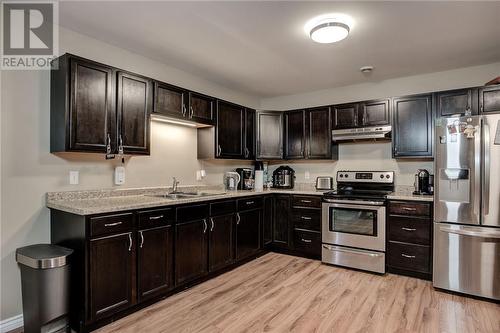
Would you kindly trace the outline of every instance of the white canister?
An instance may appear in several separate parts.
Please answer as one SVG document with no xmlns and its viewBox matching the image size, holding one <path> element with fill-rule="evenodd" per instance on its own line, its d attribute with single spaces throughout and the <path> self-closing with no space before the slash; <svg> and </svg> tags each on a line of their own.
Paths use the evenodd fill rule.
<svg viewBox="0 0 500 333">
<path fill-rule="evenodd" d="M 263 170 L 256 170 L 255 173 L 255 191 L 258 192 L 262 192 L 263 190 L 264 177 L 264 173 Z"/>
</svg>

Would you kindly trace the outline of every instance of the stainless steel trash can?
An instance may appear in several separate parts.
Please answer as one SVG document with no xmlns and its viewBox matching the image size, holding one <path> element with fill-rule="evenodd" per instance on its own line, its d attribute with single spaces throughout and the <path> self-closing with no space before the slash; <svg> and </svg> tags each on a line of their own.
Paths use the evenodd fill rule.
<svg viewBox="0 0 500 333">
<path fill-rule="evenodd" d="M 69 299 L 70 267 L 68 258 L 74 250 L 55 245 L 47 244 L 38 244 L 20 248 L 16 250 L 16 258 L 21 270 L 22 298 L 23 307 L 24 331 L 26 333 L 65 332 L 69 331 Z"/>
</svg>

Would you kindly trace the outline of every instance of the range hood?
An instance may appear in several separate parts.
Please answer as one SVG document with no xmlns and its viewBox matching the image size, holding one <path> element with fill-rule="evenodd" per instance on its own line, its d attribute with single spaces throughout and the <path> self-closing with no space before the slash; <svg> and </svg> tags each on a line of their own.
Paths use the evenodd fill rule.
<svg viewBox="0 0 500 333">
<path fill-rule="evenodd" d="M 359 128 L 344 129 L 332 130 L 332 141 L 335 142 L 347 141 L 370 140 L 391 140 L 391 128 L 390 124 L 385 126 L 378 126 Z"/>
</svg>

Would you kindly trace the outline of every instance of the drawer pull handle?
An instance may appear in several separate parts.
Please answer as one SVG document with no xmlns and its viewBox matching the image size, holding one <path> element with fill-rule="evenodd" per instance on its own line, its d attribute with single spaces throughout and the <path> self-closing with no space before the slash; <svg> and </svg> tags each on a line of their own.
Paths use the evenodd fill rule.
<svg viewBox="0 0 500 333">
<path fill-rule="evenodd" d="M 246 204 L 249 205 L 256 203 L 253 201 L 247 201 Z"/>
<path fill-rule="evenodd" d="M 149 220 L 156 220 L 161 219 L 165 216 L 163 215 L 158 215 L 160 216 L 155 216 L 149 217 Z"/>
<path fill-rule="evenodd" d="M 408 228 L 402 227 L 401 229 L 405 231 L 412 232 L 417 230 L 414 228 Z"/>
<path fill-rule="evenodd" d="M 117 222 L 113 223 L 110 223 L 104 224 L 104 226 L 109 227 L 115 226 L 123 224 L 123 222 Z"/>
<path fill-rule="evenodd" d="M 305 216 L 301 216 L 301 219 L 306 220 L 312 220 L 312 218 L 310 217 Z"/>
<path fill-rule="evenodd" d="M 301 238 L 301 241 L 305 243 L 311 243 L 312 241 L 313 240 L 305 239 Z"/>
<path fill-rule="evenodd" d="M 309 200 L 301 200 L 302 203 L 310 203 L 313 201 Z"/>
<path fill-rule="evenodd" d="M 411 255 L 409 255 L 402 253 L 401 256 L 407 258 L 411 258 L 409 259 L 417 258 L 415 256 Z"/>
<path fill-rule="evenodd" d="M 402 207 L 403 210 L 408 211 L 416 211 L 416 208 L 406 207 Z"/>
</svg>

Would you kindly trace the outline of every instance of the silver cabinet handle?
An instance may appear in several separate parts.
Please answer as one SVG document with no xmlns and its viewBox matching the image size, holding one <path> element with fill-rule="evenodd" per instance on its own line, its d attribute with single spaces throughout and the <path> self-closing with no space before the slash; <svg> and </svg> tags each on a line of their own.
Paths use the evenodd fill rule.
<svg viewBox="0 0 500 333">
<path fill-rule="evenodd" d="M 490 129 L 488 124 L 484 124 L 483 130 L 484 132 L 484 172 L 483 195 L 483 215 L 489 215 L 490 187 Z M 497 132 L 498 134 L 498 129 Z"/>
<path fill-rule="evenodd" d="M 416 211 L 416 208 L 404 207 L 402 207 L 402 210 L 409 211 Z"/>
<path fill-rule="evenodd" d="M 165 216 L 163 215 L 158 215 L 160 216 L 155 216 L 149 217 L 149 220 L 156 220 L 161 219 Z"/>
<path fill-rule="evenodd" d="M 249 150 L 246 146 L 244 150 L 245 152 L 245 158 L 248 158 L 249 156 Z"/>
<path fill-rule="evenodd" d="M 119 155 L 123 155 L 124 151 L 123 146 L 123 142 L 122 135 L 120 135 L 119 138 L 119 144 L 118 151 Z"/>
<path fill-rule="evenodd" d="M 313 240 L 305 239 L 301 238 L 301 241 L 305 243 L 311 243 L 312 241 Z"/>
<path fill-rule="evenodd" d="M 310 203 L 313 201 L 309 200 L 301 200 L 302 203 Z"/>
<path fill-rule="evenodd" d="M 132 237 L 131 233 L 128 234 L 129 240 L 129 246 L 128 251 L 130 252 L 132 248 Z"/>
<path fill-rule="evenodd" d="M 207 228 L 208 228 L 206 219 L 203 219 L 204 227 L 203 233 L 205 234 L 207 230 Z"/>
<path fill-rule="evenodd" d="M 143 231 L 140 231 L 140 235 L 141 239 L 140 248 L 142 248 L 144 243 L 144 240 Z"/>
<path fill-rule="evenodd" d="M 240 214 L 238 213 L 236 213 L 237 221 L 236 223 L 238 226 L 241 220 Z"/>
<path fill-rule="evenodd" d="M 220 156 L 222 152 L 222 148 L 221 145 L 218 145 L 217 152 L 217 156 Z"/>
<path fill-rule="evenodd" d="M 305 216 L 301 216 L 301 219 L 306 220 L 312 220 L 312 218 L 310 217 Z"/>
<path fill-rule="evenodd" d="M 417 230 L 414 228 L 408 228 L 402 227 L 401 229 L 405 231 L 407 231 L 412 232 Z"/>
<path fill-rule="evenodd" d="M 407 258 L 411 258 L 409 259 L 417 258 L 415 256 L 411 255 L 409 255 L 402 253 L 401 256 Z"/>
<path fill-rule="evenodd" d="M 215 222 L 214 224 L 214 219 L 212 218 L 210 218 L 211 226 L 210 232 L 211 232 L 214 230 Z"/>
<path fill-rule="evenodd" d="M 185 105 L 183 103 L 182 108 L 182 116 L 185 117 L 186 115 L 187 110 L 186 109 Z"/>
<path fill-rule="evenodd" d="M 109 132 L 107 135 L 107 141 L 106 150 L 107 154 L 111 154 L 111 140 Z"/>
<path fill-rule="evenodd" d="M 190 106 L 190 113 L 189 118 L 192 118 L 194 114 L 194 111 L 192 106 Z"/>
<path fill-rule="evenodd" d="M 109 227 L 115 226 L 123 224 L 123 222 L 119 221 L 121 222 L 110 223 L 104 224 L 104 226 Z"/>
<path fill-rule="evenodd" d="M 247 200 L 246 205 L 250 205 L 256 203 L 253 201 L 248 201 Z"/>
</svg>

